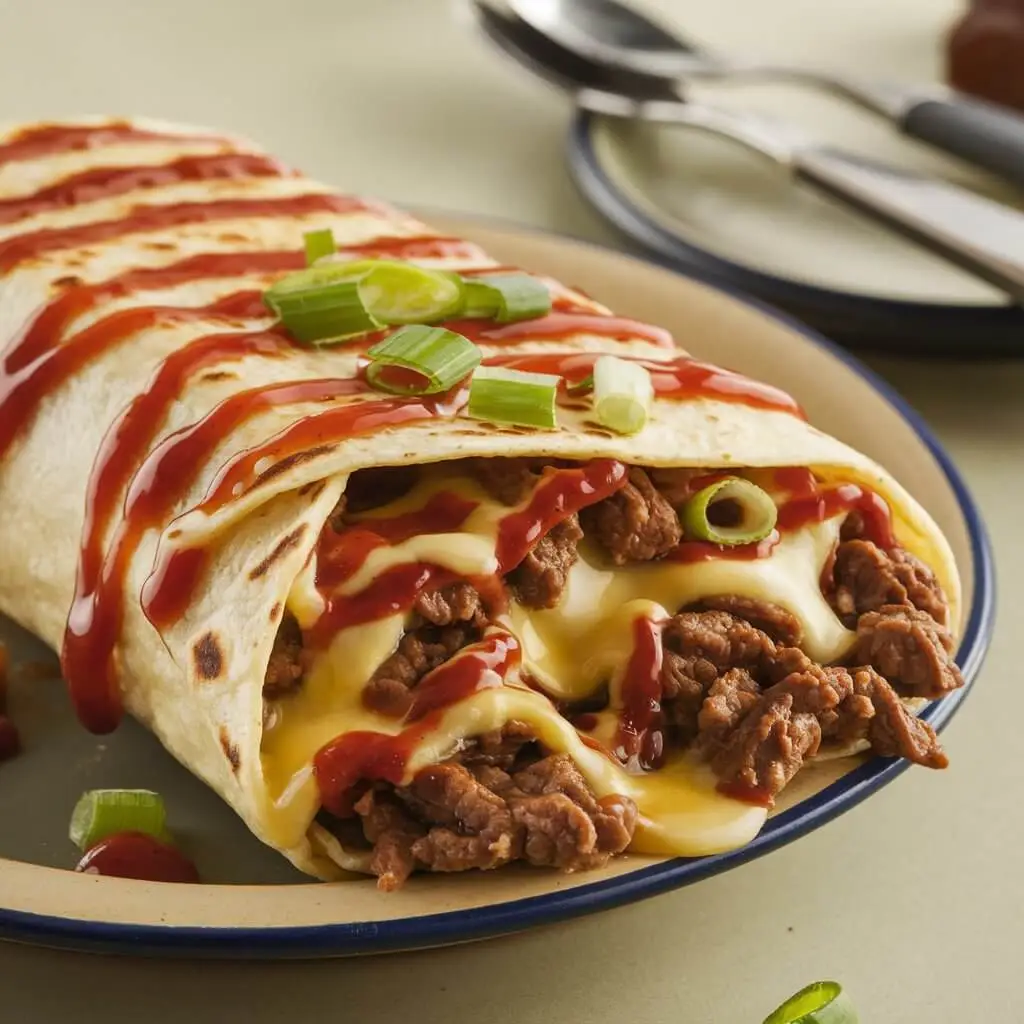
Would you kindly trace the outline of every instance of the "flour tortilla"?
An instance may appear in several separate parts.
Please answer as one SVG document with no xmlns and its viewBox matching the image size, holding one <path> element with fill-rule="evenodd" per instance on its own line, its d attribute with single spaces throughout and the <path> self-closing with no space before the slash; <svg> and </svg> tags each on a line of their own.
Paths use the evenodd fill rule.
<svg viewBox="0 0 1024 1024">
<path fill-rule="evenodd" d="M 268 477 L 209 518 L 194 511 L 224 460 L 261 443 L 314 409 L 301 405 L 258 415 L 226 438 L 213 460 L 200 468 L 173 521 L 145 537 L 129 568 L 125 616 L 117 657 L 126 706 L 182 764 L 216 790 L 262 840 L 271 842 L 261 765 L 262 685 L 281 609 L 350 473 L 360 469 L 486 456 L 530 455 L 577 459 L 609 457 L 641 465 L 711 467 L 809 466 L 826 479 L 862 483 L 888 500 L 899 542 L 934 570 L 949 597 L 951 629 L 959 631 L 961 587 L 949 544 L 927 512 L 877 463 L 790 414 L 704 398 L 684 401 L 656 400 L 648 427 L 633 437 L 610 436 L 588 425 L 582 413 L 562 412 L 557 432 L 511 430 L 463 417 L 410 424 L 347 440 Z M 100 357 L 52 394 L 0 465 L 0 609 L 59 650 L 74 587 L 88 474 L 107 428 L 169 353 L 202 334 L 262 325 L 211 320 L 154 327 Z M 21 264 L 0 278 L 0 346 L 9 345 L 31 313 L 56 294 L 62 277 L 97 282 L 132 268 L 168 264 L 198 252 L 301 248 L 304 231 L 329 226 L 342 247 L 380 236 L 418 236 L 430 230 L 416 219 L 383 206 L 353 214 L 204 222 L 57 252 Z M 301 177 L 200 182 L 144 190 L 41 214 L 0 227 L 0 240 L 22 232 L 122 217 L 136 204 L 293 195 L 328 190 Z M 342 349 L 293 350 L 281 360 L 250 356 L 226 366 L 228 378 L 191 381 L 159 431 L 161 437 L 199 418 L 230 393 L 280 380 L 352 375 L 356 357 Z M 79 169 L 166 160 L 194 152 L 258 150 L 235 139 L 196 144 L 182 138 L 189 130 L 140 121 L 169 135 L 161 144 L 118 144 L 0 167 L 0 199 L 31 192 Z M 213 546 L 208 575 L 183 617 L 161 636 L 144 617 L 138 598 L 159 550 L 201 541 Z M 74 327 L 134 304 L 202 305 L 243 287 L 263 287 L 268 276 L 211 280 L 109 301 Z M 518 351 L 599 351 L 661 359 L 677 355 L 643 341 L 581 336 L 524 343 Z M 305 842 L 282 851 L 302 868 L 320 876 L 335 873 Z M 451 268 L 491 265 L 480 257 L 440 263 Z M 212 639 L 219 655 L 214 666 L 196 653 Z M 0 131 L 0 144 L 24 127 Z"/>
</svg>

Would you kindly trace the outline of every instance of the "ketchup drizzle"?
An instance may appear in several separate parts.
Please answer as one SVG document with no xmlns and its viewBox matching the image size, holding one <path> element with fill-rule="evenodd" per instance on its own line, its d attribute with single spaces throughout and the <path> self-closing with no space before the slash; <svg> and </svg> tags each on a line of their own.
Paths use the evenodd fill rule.
<svg viewBox="0 0 1024 1024">
<path fill-rule="evenodd" d="M 79 151 L 120 142 L 177 142 L 190 141 L 227 143 L 227 139 L 207 134 L 194 134 L 182 135 L 137 128 L 125 122 L 109 122 L 101 125 L 69 125 L 51 124 L 28 128 L 20 132 L 9 141 L 0 145 L 0 166 L 14 161 L 26 161 L 53 154 L 75 151 Z"/>
<path fill-rule="evenodd" d="M 619 718 L 615 754 L 623 763 L 635 759 L 643 770 L 655 769 L 662 764 L 664 756 L 664 739 L 661 703 L 662 692 L 661 673 L 663 658 L 662 632 L 663 623 L 640 617 L 633 622 L 634 647 L 627 664 L 621 688 L 623 707 Z"/>
<path fill-rule="evenodd" d="M 352 816 L 353 788 L 361 781 L 387 781 L 397 786 L 402 783 L 408 759 L 420 741 L 434 730 L 445 709 L 481 690 L 502 685 L 507 674 L 519 664 L 520 654 L 517 641 L 511 634 L 501 631 L 489 635 L 479 642 L 464 649 L 455 657 L 424 678 L 417 690 L 407 719 L 411 724 L 395 736 L 369 731 L 358 731 L 343 734 L 320 749 L 314 759 L 314 771 L 323 806 L 336 817 L 344 818 Z"/>
<path fill-rule="evenodd" d="M 292 217 L 315 213 L 346 213 L 380 208 L 380 204 L 352 197 L 323 194 L 304 194 L 295 196 L 272 198 L 240 198 L 160 205 L 138 205 L 127 217 L 64 228 L 49 228 L 13 236 L 0 242 L 0 271 L 9 270 L 22 261 L 39 257 L 54 251 L 88 246 L 129 235 L 150 232 L 183 225 L 253 217 Z"/>
<path fill-rule="evenodd" d="M 711 364 L 701 363 L 684 355 L 665 361 L 630 359 L 649 370 L 655 396 L 672 399 L 714 398 L 718 400 L 789 413 L 802 419 L 806 418 L 802 409 L 792 397 L 777 388 Z M 557 374 L 563 376 L 569 387 L 580 383 L 593 372 L 593 365 L 602 353 L 594 352 L 562 353 L 499 354 L 486 357 L 484 363 L 530 372 Z M 596 324 L 591 333 L 602 334 Z M 542 321 L 522 321 L 526 326 Z M 599 323 L 602 318 L 596 317 L 594 322 Z"/>
<path fill-rule="evenodd" d="M 497 345 L 516 343 L 538 337 L 553 339 L 563 339 L 582 334 L 590 334 L 621 340 L 643 339 L 662 348 L 673 349 L 675 344 L 671 334 L 664 329 L 636 320 L 587 311 L 555 311 L 545 316 L 496 326 L 492 321 L 484 319 L 457 319 L 446 323 L 446 327 L 482 345 Z M 591 361 L 600 353 L 591 356 Z"/>
<path fill-rule="evenodd" d="M 136 190 L 162 187 L 184 182 L 246 177 L 295 176 L 284 165 L 267 156 L 233 153 L 183 157 L 167 164 L 128 166 L 97 167 L 65 178 L 29 196 L 0 200 L 0 225 L 44 212 L 121 195 Z"/>
</svg>

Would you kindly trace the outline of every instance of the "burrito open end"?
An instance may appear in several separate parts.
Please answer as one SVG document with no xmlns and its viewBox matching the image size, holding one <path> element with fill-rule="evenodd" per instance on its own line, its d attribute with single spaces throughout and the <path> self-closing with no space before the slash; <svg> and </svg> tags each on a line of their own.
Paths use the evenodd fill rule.
<svg viewBox="0 0 1024 1024">
<path fill-rule="evenodd" d="M 491 869 L 515 862 L 577 872 L 626 852 L 694 856 L 740 847 L 759 832 L 775 797 L 808 763 L 865 750 L 941 769 L 947 761 L 934 733 L 914 712 L 963 684 L 953 656 L 961 617 L 959 577 L 947 541 L 925 510 L 876 462 L 809 425 L 795 400 L 773 387 L 689 357 L 664 330 L 615 315 L 584 294 L 542 277 L 546 308 L 518 318 L 456 309 L 438 325 L 470 343 L 481 366 L 550 379 L 558 416 L 546 428 L 491 420 L 473 412 L 474 372 L 439 393 L 376 387 L 368 367 L 396 320 L 335 344 L 303 343 L 265 300 L 266 290 L 305 266 L 309 232 L 332 239 L 325 266 L 380 260 L 441 272 L 464 284 L 527 276 L 385 204 L 334 194 L 240 140 L 151 121 L 98 120 L 10 127 L 0 134 L 0 610 L 59 649 L 72 700 L 84 727 L 108 733 L 127 709 L 242 816 L 253 832 L 304 871 L 325 879 L 370 872 L 389 891 L 415 873 Z M 594 367 L 608 355 L 641 369 L 652 393 L 640 428 L 624 434 L 594 416 Z M 768 519 L 759 533 L 743 534 L 747 495 Z"/>
</svg>

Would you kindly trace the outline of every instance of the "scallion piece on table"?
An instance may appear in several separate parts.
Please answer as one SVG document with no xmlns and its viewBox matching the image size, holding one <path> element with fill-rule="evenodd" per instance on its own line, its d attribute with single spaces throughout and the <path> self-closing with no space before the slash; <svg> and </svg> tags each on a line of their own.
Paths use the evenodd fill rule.
<svg viewBox="0 0 1024 1024">
<path fill-rule="evenodd" d="M 549 289 L 543 282 L 527 274 L 495 274 L 468 279 L 465 283 L 466 290 L 462 315 L 466 317 L 493 318 L 502 324 L 544 316 L 550 312 L 552 303 Z"/>
<path fill-rule="evenodd" d="M 307 266 L 311 266 L 318 260 L 324 257 L 332 255 L 337 251 L 333 232 L 328 228 L 305 233 L 304 240 L 305 254 Z"/>
<path fill-rule="evenodd" d="M 477 367 L 471 381 L 467 413 L 472 418 L 508 424 L 551 429 L 557 427 L 555 404 L 560 377 L 556 375 L 532 373 L 496 367 Z"/>
<path fill-rule="evenodd" d="M 768 536 L 776 526 L 777 509 L 770 495 L 752 482 L 738 477 L 727 477 L 700 490 L 687 501 L 679 513 L 686 538 L 708 541 L 722 545 L 731 546 L 757 542 Z"/>
<path fill-rule="evenodd" d="M 461 335 L 443 328 L 420 325 L 405 325 L 390 336 L 368 350 L 369 364 L 366 371 L 368 382 L 376 388 L 393 393 L 414 395 L 439 393 L 448 390 L 479 366 L 483 355 L 476 345 Z"/>
<path fill-rule="evenodd" d="M 593 372 L 593 403 L 596 419 L 602 425 L 620 434 L 635 434 L 645 426 L 653 398 L 653 387 L 648 370 L 637 363 L 608 355 L 599 357 L 595 362 Z"/>
<path fill-rule="evenodd" d="M 163 841 L 167 840 L 165 805 L 161 796 L 150 790 L 98 789 L 84 792 L 73 810 L 69 831 L 70 840 L 84 852 L 108 836 L 126 831 L 141 832 Z"/>
<path fill-rule="evenodd" d="M 807 986 L 788 1000 L 765 1019 L 764 1024 L 858 1024 L 858 1016 L 851 1002 L 839 983 L 832 981 L 819 981 Z"/>
<path fill-rule="evenodd" d="M 396 261 L 363 260 L 344 263 L 323 263 L 286 276 L 264 293 L 264 303 L 279 315 L 286 329 L 302 342 L 316 344 L 332 344 L 373 331 L 385 325 L 437 321 L 457 312 L 463 307 L 463 287 L 459 277 Z"/>
</svg>

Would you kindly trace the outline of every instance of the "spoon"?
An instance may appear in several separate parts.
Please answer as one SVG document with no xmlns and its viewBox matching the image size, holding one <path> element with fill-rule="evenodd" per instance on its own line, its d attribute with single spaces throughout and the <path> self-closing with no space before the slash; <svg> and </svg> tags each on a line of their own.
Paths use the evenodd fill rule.
<svg viewBox="0 0 1024 1024">
<path fill-rule="evenodd" d="M 824 88 L 888 119 L 906 134 L 975 164 L 1024 187 L 1024 119 L 1007 109 L 940 87 L 911 86 L 854 76 L 819 68 L 730 58 L 693 45 L 619 0 L 509 0 L 509 6 L 519 18 L 557 43 L 565 50 L 597 64 L 654 78 L 675 79 L 713 79 L 725 82 L 769 78 L 792 81 Z"/>
<path fill-rule="evenodd" d="M 1024 302 L 1024 214 L 947 182 L 911 173 L 818 144 L 791 125 L 757 116 L 684 101 L 673 84 L 663 79 L 615 71 L 573 53 L 513 15 L 498 9 L 492 0 L 468 0 L 484 33 L 505 53 L 554 84 L 571 92 L 579 108 L 607 116 L 691 127 L 727 137 L 763 155 L 798 179 L 864 213 Z"/>
</svg>

